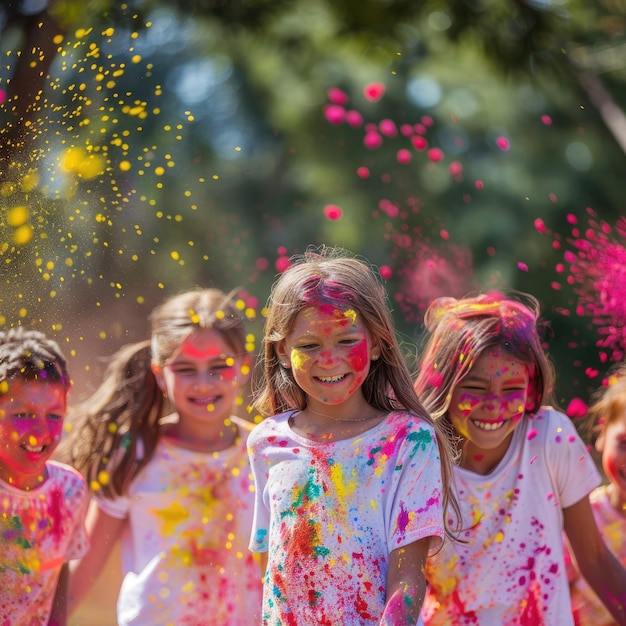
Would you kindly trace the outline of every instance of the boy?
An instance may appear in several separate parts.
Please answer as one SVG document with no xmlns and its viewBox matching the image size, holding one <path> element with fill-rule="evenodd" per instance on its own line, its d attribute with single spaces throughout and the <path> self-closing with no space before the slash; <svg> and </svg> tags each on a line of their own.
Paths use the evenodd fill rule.
<svg viewBox="0 0 626 626">
<path fill-rule="evenodd" d="M 3 626 L 66 625 L 66 609 L 67 561 L 84 556 L 89 546 L 83 523 L 89 496 L 85 481 L 73 468 L 49 460 L 61 438 L 70 383 L 65 359 L 56 343 L 39 332 L 16 327 L 0 333 L 0 614 Z"/>
</svg>

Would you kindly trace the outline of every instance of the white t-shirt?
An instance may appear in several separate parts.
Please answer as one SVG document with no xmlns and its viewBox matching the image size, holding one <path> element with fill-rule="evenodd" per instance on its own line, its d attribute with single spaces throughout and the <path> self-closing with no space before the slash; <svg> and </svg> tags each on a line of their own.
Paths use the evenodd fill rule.
<svg viewBox="0 0 626 626">
<path fill-rule="evenodd" d="M 606 484 L 594 490 L 590 496 L 590 500 L 595 520 L 599 530 L 607 546 L 622 565 L 626 568 L 626 518 L 618 513 L 611 504 Z M 578 571 L 574 562 L 574 568 L 569 579 L 574 581 L 571 588 L 572 606 L 575 624 L 579 626 L 611 626 L 617 623 L 608 611 L 590 586 Z"/>
<path fill-rule="evenodd" d="M 88 550 L 89 545 L 84 523 L 89 497 L 85 481 L 80 474 L 68 466 L 50 460 L 46 465 L 48 479 L 38 487 L 29 491 L 18 489 L 0 480 L 0 625 L 5 626 L 38 626 L 47 624 L 56 591 L 59 575 L 63 565 L 70 560 L 81 558 Z"/>
<path fill-rule="evenodd" d="M 233 416 L 242 435 L 234 446 L 220 452 L 206 453 L 181 448 L 165 437 L 160 438 L 153 457 L 132 482 L 127 496 L 112 500 L 100 498 L 97 503 L 108 515 L 129 521 L 122 537 L 122 563 L 124 576 L 118 600 L 118 625 L 203 626 L 210 623 L 225 626 L 249 626 L 259 621 L 262 592 L 260 560 L 248 551 L 253 511 L 253 485 L 246 448 L 246 437 L 251 425 Z"/>
<path fill-rule="evenodd" d="M 427 560 L 427 577 L 431 585 L 422 613 L 425 624 L 499 626 L 527 625 L 562 626 L 573 624 L 562 538 L 563 520 L 562 510 L 584 499 L 601 480 L 597 469 L 569 418 L 551 408 L 543 408 L 535 415 L 526 416 L 516 429 L 506 454 L 492 473 L 484 476 L 458 467 L 454 468 L 455 483 L 462 509 L 464 530 L 459 537 L 468 543 L 447 542 L 442 551 Z"/>
<path fill-rule="evenodd" d="M 395 549 L 427 537 L 437 537 L 431 548 L 438 548 L 444 535 L 439 452 L 432 427 L 426 422 L 402 410 L 388 415 L 380 424 L 354 438 L 328 443 L 318 443 L 299 436 L 289 427 L 290 412 L 265 420 L 254 429 L 249 438 L 249 449 L 256 488 L 255 519 L 250 546 L 253 551 L 269 551 L 262 624 L 269 626 L 377 625 L 384 609 L 386 576 L 390 553 Z"/>
</svg>

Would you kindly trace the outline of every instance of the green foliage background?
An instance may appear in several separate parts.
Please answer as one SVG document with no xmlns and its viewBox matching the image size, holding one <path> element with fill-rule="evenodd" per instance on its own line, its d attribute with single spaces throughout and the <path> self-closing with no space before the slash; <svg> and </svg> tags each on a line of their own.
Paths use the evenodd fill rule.
<svg viewBox="0 0 626 626">
<path fill-rule="evenodd" d="M 597 355 L 598 329 L 590 319 L 575 315 L 576 293 L 555 268 L 564 253 L 553 248 L 554 235 L 537 232 L 537 217 L 562 240 L 569 234 L 568 214 L 576 215 L 584 228 L 589 206 L 610 225 L 624 212 L 623 187 L 626 140 L 620 122 L 626 95 L 626 7 L 623 0 L 522 2 L 483 0 L 471 2 L 375 0 L 336 2 L 320 0 L 167 2 L 163 1 L 51 0 L 36 15 L 25 15 L 20 3 L 7 3 L 1 24 L 0 237 L 0 315 L 4 324 L 34 324 L 57 336 L 74 360 L 72 367 L 78 394 L 95 386 L 103 358 L 124 343 L 146 337 L 148 311 L 168 295 L 198 285 L 241 286 L 255 336 L 261 335 L 261 309 L 277 272 L 276 262 L 315 244 L 341 245 L 392 271 L 386 287 L 408 352 L 421 338 L 420 312 L 429 298 L 494 287 L 527 291 L 539 298 L 552 331 L 546 339 L 559 372 L 559 400 L 565 405 L 575 396 L 586 398 L 608 366 Z M 364 127 L 329 123 L 324 114 L 330 88 L 340 88 L 368 125 L 387 119 L 414 126 L 429 116 L 428 142 L 443 151 L 444 159 L 437 163 L 415 149 L 410 164 L 399 164 L 395 153 L 412 145 L 400 132 L 374 151 L 363 146 Z M 385 85 L 384 97 L 371 102 L 363 89 L 374 82 Z M 340 220 L 329 220 L 322 209 L 330 203 L 342 209 Z M 412 304 L 407 311 L 396 298 L 414 289 Z M 399 208 L 396 218 L 380 210 L 381 200 Z M 451 176 L 447 167 L 455 160 L 462 168 L 461 176 Z M 358 167 L 369 167 L 369 178 L 358 177 Z"/>
</svg>

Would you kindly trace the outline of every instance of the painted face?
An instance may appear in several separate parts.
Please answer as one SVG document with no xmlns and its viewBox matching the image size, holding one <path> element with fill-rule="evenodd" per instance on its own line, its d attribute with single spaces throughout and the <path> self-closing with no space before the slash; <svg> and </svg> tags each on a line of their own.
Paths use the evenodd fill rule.
<svg viewBox="0 0 626 626">
<path fill-rule="evenodd" d="M 329 405 L 342 404 L 360 389 L 369 372 L 373 346 L 368 333 L 356 312 L 351 309 L 344 310 L 328 305 L 322 305 L 318 307 L 307 307 L 298 314 L 293 330 L 287 339 L 277 346 L 278 355 L 292 368 L 295 381 L 311 401 Z"/>
<path fill-rule="evenodd" d="M 621 414 L 607 425 L 602 436 L 598 440 L 597 445 L 598 451 L 602 453 L 602 463 L 603 469 L 612 486 L 612 503 L 618 511 L 623 511 L 622 507 L 626 504 L 626 409 Z"/>
<path fill-rule="evenodd" d="M 212 329 L 204 329 L 192 332 L 162 367 L 154 365 L 153 370 L 159 382 L 179 416 L 181 424 L 196 422 L 202 424 L 219 422 L 220 424 L 231 415 L 241 382 L 246 375 L 241 368 L 247 366 L 247 358 L 235 355 L 220 333 Z"/>
<path fill-rule="evenodd" d="M 43 483 L 48 476 L 45 465 L 61 439 L 64 419 L 67 406 L 67 392 L 61 384 L 17 379 L 9 382 L 8 392 L 0 396 L 0 479 L 20 489 L 27 490 L 32 489 Z"/>
<path fill-rule="evenodd" d="M 466 377 L 457 385 L 452 394 L 449 413 L 454 429 L 467 440 L 461 464 L 463 467 L 468 454 L 471 458 L 467 462 L 482 461 L 483 457 L 489 457 L 490 465 L 497 463 L 506 452 L 514 430 L 519 424 L 524 414 L 529 388 L 530 378 L 528 366 L 498 347 L 482 353 Z"/>
</svg>

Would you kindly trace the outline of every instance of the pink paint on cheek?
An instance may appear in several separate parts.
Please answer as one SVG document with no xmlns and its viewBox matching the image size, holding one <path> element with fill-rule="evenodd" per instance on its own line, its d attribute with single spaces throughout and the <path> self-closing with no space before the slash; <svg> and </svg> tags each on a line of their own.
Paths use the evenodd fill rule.
<svg viewBox="0 0 626 626">
<path fill-rule="evenodd" d="M 237 367 L 233 366 L 234 367 L 225 368 L 220 370 L 220 374 L 219 376 L 221 381 L 228 382 L 235 382 L 237 378 L 237 371 L 238 373 Z"/>
<path fill-rule="evenodd" d="M 348 352 L 347 359 L 351 366 L 356 371 L 361 371 L 365 369 L 369 363 L 367 345 L 365 341 L 363 341 L 353 348 Z"/>
<path fill-rule="evenodd" d="M 605 473 L 609 479 L 614 479 L 614 477 L 618 476 L 622 469 L 623 462 L 617 462 L 618 460 L 612 455 L 606 453 L 606 450 L 602 458 L 602 462 L 603 468 Z"/>
<path fill-rule="evenodd" d="M 490 410 L 497 407 L 498 409 L 498 414 L 501 419 L 510 419 L 514 421 L 519 421 L 523 417 L 524 411 L 524 396 L 523 392 L 512 394 L 508 394 L 503 398 L 494 397 Z M 499 408 L 496 402 L 499 398 Z"/>
<path fill-rule="evenodd" d="M 59 422 L 55 427 L 51 429 L 51 435 L 55 443 L 60 441 L 62 437 L 63 431 L 63 426 L 62 422 Z"/>
<path fill-rule="evenodd" d="M 475 409 L 482 399 L 473 395 L 469 393 L 463 393 L 460 398 L 457 406 L 457 410 L 461 413 L 464 418 L 467 418 Z"/>
</svg>

